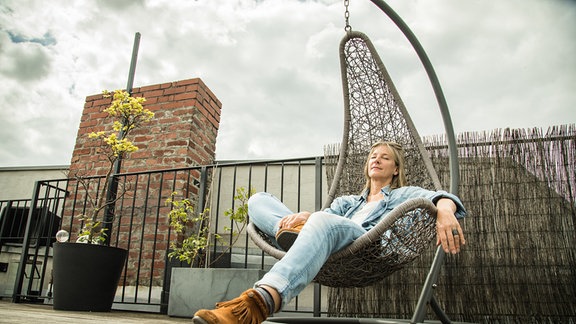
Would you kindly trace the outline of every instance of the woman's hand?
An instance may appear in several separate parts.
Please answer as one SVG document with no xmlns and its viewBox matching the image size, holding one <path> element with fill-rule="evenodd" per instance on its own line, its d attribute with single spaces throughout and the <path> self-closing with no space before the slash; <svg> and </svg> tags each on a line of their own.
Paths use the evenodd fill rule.
<svg viewBox="0 0 576 324">
<path fill-rule="evenodd" d="M 300 223 L 305 223 L 309 217 L 311 213 L 306 211 L 303 211 L 298 213 L 285 216 L 278 222 L 279 229 L 286 228 L 291 228 Z"/>
<path fill-rule="evenodd" d="M 454 214 L 456 211 L 456 206 L 452 200 L 447 198 L 442 198 L 437 203 L 437 217 L 436 221 L 437 229 L 437 245 L 442 245 L 443 250 L 447 253 L 455 254 L 460 252 L 461 247 L 466 243 L 462 229 L 457 219 Z"/>
</svg>

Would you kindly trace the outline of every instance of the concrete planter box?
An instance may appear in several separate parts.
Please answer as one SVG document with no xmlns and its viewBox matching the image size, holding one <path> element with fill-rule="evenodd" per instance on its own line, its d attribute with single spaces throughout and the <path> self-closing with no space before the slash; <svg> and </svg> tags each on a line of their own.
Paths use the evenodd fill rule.
<svg viewBox="0 0 576 324">
<path fill-rule="evenodd" d="M 248 289 L 265 274 L 265 271 L 257 269 L 237 269 L 233 268 L 229 269 L 213 268 L 202 269 L 196 268 L 173 268 L 171 276 L 169 301 L 168 306 L 168 315 L 176 317 L 192 317 L 197 310 L 202 309 L 212 309 L 217 302 L 226 301 L 237 297 L 244 291 Z"/>
</svg>

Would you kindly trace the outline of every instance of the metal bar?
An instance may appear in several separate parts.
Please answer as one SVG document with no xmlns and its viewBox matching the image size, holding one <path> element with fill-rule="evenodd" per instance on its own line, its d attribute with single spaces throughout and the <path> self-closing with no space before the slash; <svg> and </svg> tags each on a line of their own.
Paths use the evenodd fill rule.
<svg viewBox="0 0 576 324">
<path fill-rule="evenodd" d="M 447 315 L 444 312 L 434 297 L 432 295 L 432 297 L 430 301 L 430 305 L 433 310 L 437 316 L 441 323 L 446 324 L 450 324 L 451 322 Z"/>
<path fill-rule="evenodd" d="M 150 276 L 148 286 L 148 303 L 151 303 L 152 297 L 152 290 L 154 278 L 154 270 L 156 267 L 156 251 L 158 240 L 159 222 L 161 218 L 160 213 L 162 202 L 162 191 L 164 187 L 164 178 L 165 173 L 160 174 L 158 198 L 156 203 L 158 207 L 156 210 L 156 220 L 154 226 L 154 232 L 153 247 L 151 259 L 152 259 L 151 264 Z"/>
<path fill-rule="evenodd" d="M 216 202 L 216 206 L 214 215 L 219 215 L 220 209 L 220 203 L 222 188 L 222 169 L 218 169 L 218 186 Z M 215 223 L 214 228 L 219 228 L 219 218 L 215 216 Z M 214 245 L 214 251 L 216 251 L 216 249 L 215 244 Z M 211 215 L 212 213 L 212 208 L 211 210 Z"/>
<path fill-rule="evenodd" d="M 406 37 L 415 50 L 425 69 L 432 85 L 440 110 L 443 120 L 447 138 L 449 151 L 450 183 L 450 192 L 456 195 L 458 194 L 459 178 L 459 170 L 456 141 L 453 127 L 446 100 L 437 76 L 431 63 L 426 53 L 417 38 L 407 25 L 395 11 L 382 0 L 370 0 L 386 14 L 393 21 Z M 426 313 L 426 306 L 432 297 L 432 286 L 437 279 L 442 264 L 444 260 L 444 251 L 439 247 L 433 261 L 411 321 L 413 323 L 418 323 L 424 320 Z"/>
<path fill-rule="evenodd" d="M 50 217 L 49 209 L 50 201 L 50 190 L 46 189 L 44 192 L 44 197 L 38 201 L 41 205 L 38 211 L 38 219 L 34 220 L 36 223 L 36 231 L 37 235 L 33 250 L 33 254 L 28 257 L 32 259 L 28 261 L 31 265 L 31 273 L 25 295 L 30 296 L 31 299 L 41 296 L 46 272 L 47 272 L 48 262 L 49 248 L 51 244 L 50 239 L 51 241 L 50 233 L 52 233 L 53 221 Z M 40 254 L 40 248 L 43 239 L 46 240 L 44 251 L 41 264 L 42 274 L 40 274 L 37 268 L 38 261 Z M 31 296 L 35 278 L 40 282 L 35 284 L 39 287 L 37 296 Z M 38 273 L 38 277 L 33 276 L 36 271 Z M 46 237 L 42 237 L 44 233 L 46 233 Z M 41 187 L 45 187 L 44 183 Z"/>
<path fill-rule="evenodd" d="M 249 247 L 249 235 L 246 235 L 245 241 L 245 245 L 246 249 L 245 248 L 244 263 L 244 268 L 248 268 L 249 259 L 248 261 L 249 250 L 248 245 Z M 248 172 L 248 188 L 247 186 L 248 192 L 248 197 L 250 197 L 252 192 L 252 168 L 250 165 Z M 247 222 L 249 222 L 249 215 L 247 215 Z M 264 264 L 262 261 L 261 268 L 262 266 L 263 268 Z"/>
<path fill-rule="evenodd" d="M 114 202 L 117 198 L 118 182 L 117 174 L 121 172 L 122 157 L 121 155 L 114 161 L 113 170 L 108 183 L 108 187 L 106 191 L 106 204 L 105 211 L 104 226 L 106 229 L 106 233 L 112 233 L 112 222 L 114 218 L 115 210 L 115 206 Z M 136 32 L 135 36 L 131 61 L 126 91 L 130 94 L 132 93 L 135 70 L 139 45 L 140 39 L 140 33 Z M 110 245 L 110 234 L 105 237 L 104 245 Z M 120 138 L 122 138 L 123 130 L 120 130 Z"/>
<path fill-rule="evenodd" d="M 33 214 L 35 207 L 38 202 L 39 193 L 42 181 L 35 181 L 34 189 L 30 206 L 24 235 L 22 248 L 22 252 L 16 275 L 16 279 L 13 291 L 12 300 L 15 304 L 21 301 L 21 291 L 23 287 L 23 284 L 28 256 L 28 247 L 30 243 L 30 230 L 31 224 L 33 220 Z"/>
<path fill-rule="evenodd" d="M 198 198 L 199 199 L 198 204 L 198 208 L 201 213 L 206 208 L 207 188 L 208 175 L 207 174 L 207 168 L 208 167 L 204 166 L 201 168 L 200 179 L 200 184 Z"/>
<path fill-rule="evenodd" d="M 131 94 L 132 93 L 135 73 L 136 66 L 138 54 L 141 35 L 139 32 L 136 32 L 135 35 L 133 46 L 131 61 L 126 89 L 127 92 Z"/>
<path fill-rule="evenodd" d="M 231 208 L 232 212 L 234 212 L 236 204 L 236 202 L 234 198 L 236 194 L 238 175 L 238 167 L 234 167 L 231 196 L 232 197 Z M 230 221 L 230 237 L 229 242 L 233 242 L 234 240 L 234 222 L 231 218 Z M 230 248 L 228 252 L 232 255 L 233 251 L 232 252 L 233 247 L 231 245 Z"/>
<path fill-rule="evenodd" d="M 137 197 L 136 192 L 139 185 L 139 181 L 140 177 L 136 176 L 134 187 L 135 189 L 135 193 L 132 198 L 132 202 L 131 206 L 132 206 L 130 217 L 129 226 L 129 231 L 128 239 L 126 245 L 129 249 L 132 243 L 132 233 L 134 226 L 135 228 L 134 222 L 135 210 L 133 206 L 135 206 Z M 124 279 L 122 287 L 121 301 L 125 303 L 127 276 L 124 276 Z M 124 275 L 128 272 L 129 267 L 129 263 L 127 259 L 124 266 Z M 130 258 L 130 256 L 127 257 Z"/>
<path fill-rule="evenodd" d="M 171 225 L 168 229 L 168 244 L 166 244 L 165 254 L 164 259 L 165 264 L 165 268 L 163 276 L 163 286 L 160 299 L 160 314 L 167 314 L 168 312 L 169 293 L 171 285 L 171 275 L 172 267 L 171 260 L 168 256 L 170 252 L 170 239 L 172 231 Z M 172 193 L 176 191 L 177 174 L 178 175 L 177 171 L 173 172 L 171 192 Z M 188 172 L 188 177 L 187 184 L 190 180 L 190 172 Z M 172 207 L 169 209 L 172 210 Z"/>
<path fill-rule="evenodd" d="M 142 213 L 141 217 L 142 217 L 141 225 L 140 242 L 138 250 L 138 262 L 137 260 L 138 265 L 136 273 L 135 287 L 134 294 L 134 302 L 138 302 L 139 287 L 142 265 L 143 261 L 144 245 L 144 238 L 146 229 L 147 221 L 146 223 L 147 215 L 147 210 L 145 209 Z M 147 183 L 145 191 L 144 202 L 143 206 L 148 206 L 149 198 L 150 200 L 151 180 L 152 176 L 150 174 L 147 179 Z"/>
<path fill-rule="evenodd" d="M 424 284 L 422 288 L 420 296 L 412 318 L 410 323 L 420 323 L 424 321 L 426 314 L 426 307 L 427 305 L 433 297 L 433 287 L 436 282 L 439 273 L 444 262 L 445 253 L 440 245 L 438 247 L 435 256 L 428 274 Z"/>
<path fill-rule="evenodd" d="M 283 201 L 284 201 L 284 186 L 285 172 L 284 163 L 281 163 L 281 167 L 280 184 L 280 200 Z"/>
<path fill-rule="evenodd" d="M 318 157 L 315 160 L 315 209 L 319 211 L 322 207 L 322 158 Z M 314 283 L 313 306 L 313 317 L 321 317 L 321 287 L 319 283 Z"/>
<path fill-rule="evenodd" d="M 407 25 L 395 11 L 382 0 L 369 0 L 372 2 L 388 15 L 389 17 L 403 33 L 414 48 L 426 71 L 432 86 L 438 103 L 443 120 L 445 129 L 447 136 L 450 155 L 450 173 L 451 177 L 450 192 L 454 194 L 458 193 L 459 172 L 458 161 L 454 131 L 447 103 L 437 76 L 433 67 L 426 53 L 417 38 Z"/>
</svg>

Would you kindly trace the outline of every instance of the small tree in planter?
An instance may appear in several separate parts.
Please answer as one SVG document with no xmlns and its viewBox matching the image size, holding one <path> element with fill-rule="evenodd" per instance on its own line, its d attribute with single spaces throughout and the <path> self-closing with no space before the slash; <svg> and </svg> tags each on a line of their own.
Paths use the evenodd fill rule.
<svg viewBox="0 0 576 324">
<path fill-rule="evenodd" d="M 136 129 L 148 122 L 154 117 L 154 113 L 142 106 L 146 99 L 142 97 L 132 97 L 126 91 L 117 90 L 112 93 L 104 91 L 104 97 L 114 97 L 111 105 L 103 111 L 113 118 L 112 130 L 92 132 L 87 136 L 98 143 L 97 153 L 105 157 L 108 165 L 105 173 L 103 185 L 98 186 L 99 190 L 91 190 L 92 179 L 75 173 L 74 177 L 85 191 L 89 208 L 88 212 L 80 217 L 84 224 L 78 236 L 77 242 L 93 244 L 100 244 L 106 240 L 106 226 L 103 214 L 107 208 L 113 207 L 117 200 L 122 197 L 123 193 L 110 195 L 111 184 L 116 163 L 117 163 L 139 149 L 129 139 L 129 135 Z"/>
<path fill-rule="evenodd" d="M 259 269 L 237 269 L 207 268 L 228 252 L 239 238 L 241 233 L 247 225 L 248 215 L 247 200 L 254 192 L 242 187 L 237 189 L 234 198 L 240 204 L 225 211 L 224 215 L 231 220 L 233 229 L 225 226 L 225 232 L 231 233 L 230 242 L 215 234 L 214 240 L 227 248 L 212 262 L 209 254 L 210 238 L 209 210 L 205 210 L 200 214 L 194 213 L 187 200 L 181 200 L 176 203 L 172 200 L 168 200 L 174 207 L 170 214 L 171 226 L 179 235 L 179 240 L 171 243 L 172 252 L 168 256 L 193 265 L 196 260 L 200 260 L 200 268 L 172 268 L 168 309 L 168 316 L 191 317 L 197 309 L 214 307 L 215 303 L 233 298 L 248 288 L 254 282 L 262 276 L 263 271 Z M 191 233 L 180 230 L 185 228 L 193 229 Z"/>
<path fill-rule="evenodd" d="M 126 91 L 118 90 L 113 93 L 104 92 L 105 97 L 113 97 L 111 105 L 104 110 L 114 121 L 111 130 L 90 133 L 89 138 L 98 142 L 98 154 L 103 154 L 108 165 L 103 184 L 91 185 L 94 179 L 75 173 L 74 178 L 84 190 L 88 206 L 86 214 L 80 215 L 83 224 L 76 243 L 66 243 L 69 237 L 68 232 L 60 231 L 57 235 L 58 242 L 54 246 L 53 271 L 54 309 L 81 311 L 107 311 L 111 309 L 119 279 L 127 256 L 127 250 L 101 245 L 106 239 L 107 220 L 104 212 L 107 208 L 111 208 L 122 195 L 110 195 L 109 190 L 117 190 L 109 184 L 114 180 L 115 163 L 138 149 L 128 138 L 132 131 L 153 118 L 154 114 L 147 109 L 143 108 L 144 98 L 133 98 Z"/>
<path fill-rule="evenodd" d="M 200 213 L 196 213 L 192 202 L 188 199 L 175 199 L 177 193 L 173 193 L 166 203 L 171 205 L 172 209 L 169 214 L 170 224 L 171 228 L 177 233 L 177 240 L 170 243 L 170 249 L 169 258 L 178 260 L 192 265 L 198 259 L 200 267 L 204 266 L 208 267 L 218 260 L 210 261 L 210 257 L 207 250 L 210 245 L 210 209 L 206 208 Z M 230 250 L 246 227 L 248 218 L 248 209 L 247 202 L 250 196 L 254 193 L 253 189 L 249 191 L 244 187 L 239 187 L 236 191 L 234 198 L 240 205 L 236 208 L 230 208 L 223 213 L 232 223 L 232 227 L 225 226 L 224 231 L 231 233 L 232 239 L 227 243 L 220 234 L 214 233 L 214 240 L 227 248 L 218 258 Z"/>
</svg>

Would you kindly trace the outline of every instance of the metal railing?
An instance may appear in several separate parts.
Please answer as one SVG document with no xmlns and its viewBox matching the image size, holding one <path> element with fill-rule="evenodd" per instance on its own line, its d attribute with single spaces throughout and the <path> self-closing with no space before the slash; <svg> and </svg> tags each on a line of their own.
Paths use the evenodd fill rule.
<svg viewBox="0 0 576 324">
<path fill-rule="evenodd" d="M 186 267 L 191 266 L 168 259 L 170 241 L 176 239 L 169 226 L 168 213 L 171 207 L 164 202 L 175 192 L 194 201 L 197 208 L 210 208 L 211 232 L 225 236 L 231 234 L 224 229 L 232 225 L 224 211 L 238 207 L 234 197 L 237 188 L 243 187 L 274 194 L 293 210 L 315 210 L 321 207 L 325 191 L 322 184 L 326 181 L 322 157 L 296 159 L 225 163 L 185 168 L 122 174 L 116 175 L 121 193 L 115 205 L 115 215 L 109 236 L 110 245 L 128 249 L 128 258 L 117 293 L 114 308 L 166 313 L 170 287 L 170 276 L 172 267 Z M 103 178 L 93 177 L 88 189 L 74 179 L 65 179 L 38 181 L 31 199 L 0 201 L 1 214 L 0 223 L 0 297 L 9 297 L 15 302 L 37 302 L 50 303 L 52 296 L 52 245 L 55 241 L 55 233 L 62 228 L 71 234 L 71 241 L 76 240 L 78 231 L 83 225 L 82 217 L 90 208 L 88 195 L 103 182 Z M 244 232 L 228 252 L 216 243 L 211 246 L 211 252 L 214 256 L 226 251 L 226 258 L 215 263 L 211 267 L 256 268 L 268 270 L 275 261 L 261 252 Z M 312 302 L 296 300 L 288 307 L 289 311 L 312 312 Z"/>
</svg>

